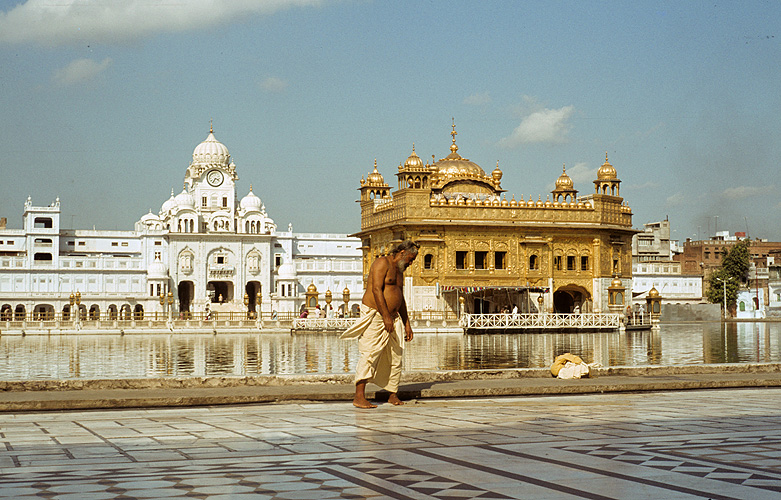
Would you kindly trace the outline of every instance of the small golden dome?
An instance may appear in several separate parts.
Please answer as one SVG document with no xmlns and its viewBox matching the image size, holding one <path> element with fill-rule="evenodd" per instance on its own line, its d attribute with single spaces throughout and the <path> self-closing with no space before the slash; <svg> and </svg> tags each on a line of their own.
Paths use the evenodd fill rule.
<svg viewBox="0 0 781 500">
<path fill-rule="evenodd" d="M 503 173 L 499 168 L 499 163 L 497 160 L 497 165 L 495 169 L 494 169 L 492 173 L 492 177 L 494 181 L 498 182 L 502 179 Z"/>
<path fill-rule="evenodd" d="M 563 164 L 563 172 L 556 181 L 555 185 L 557 190 L 572 190 L 574 184 L 572 179 L 566 174 L 566 170 Z"/>
<path fill-rule="evenodd" d="M 607 152 L 606 154 L 606 159 L 604 164 L 599 168 L 598 173 L 598 179 L 605 180 L 616 179 L 617 174 L 615 169 L 609 162 Z"/>
<path fill-rule="evenodd" d="M 661 295 L 659 293 L 653 285 L 652 288 L 648 293 L 648 297 L 651 298 L 657 298 Z"/>
<path fill-rule="evenodd" d="M 623 286 L 622 282 L 620 278 L 616 276 L 612 281 L 611 284 L 610 288 L 623 288 Z"/>
<path fill-rule="evenodd" d="M 307 293 L 313 293 L 317 292 L 317 289 L 313 282 L 307 288 Z"/>
<path fill-rule="evenodd" d="M 368 174 L 367 179 L 367 184 L 372 185 L 383 185 L 385 184 L 383 176 L 378 172 L 377 167 L 377 162 L 375 158 L 374 164 L 374 168 L 373 172 Z"/>
<path fill-rule="evenodd" d="M 404 167 L 408 169 L 421 169 L 424 167 L 422 159 L 416 154 L 414 144 L 413 142 L 412 152 L 405 162 Z"/>
</svg>

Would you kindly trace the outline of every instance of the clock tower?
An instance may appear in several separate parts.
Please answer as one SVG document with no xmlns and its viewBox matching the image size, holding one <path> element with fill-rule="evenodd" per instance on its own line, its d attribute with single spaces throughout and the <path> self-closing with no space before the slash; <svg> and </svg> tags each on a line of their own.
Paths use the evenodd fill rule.
<svg viewBox="0 0 781 500">
<path fill-rule="evenodd" d="M 192 195 L 196 211 L 198 212 L 207 232 L 236 232 L 234 216 L 236 205 L 236 196 L 235 183 L 238 179 L 236 168 L 226 147 L 215 138 L 213 128 L 211 128 L 207 139 L 196 147 L 193 153 L 192 162 L 188 168 L 185 178 L 185 187 Z"/>
</svg>

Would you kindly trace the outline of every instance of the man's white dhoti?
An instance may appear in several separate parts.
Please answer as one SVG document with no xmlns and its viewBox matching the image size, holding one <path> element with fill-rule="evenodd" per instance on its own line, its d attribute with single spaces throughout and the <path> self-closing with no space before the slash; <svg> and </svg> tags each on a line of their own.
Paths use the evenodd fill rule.
<svg viewBox="0 0 781 500">
<path fill-rule="evenodd" d="M 343 339 L 349 339 L 358 338 L 358 344 L 360 356 L 356 369 L 355 382 L 366 380 L 373 383 L 386 390 L 394 393 L 398 391 L 401 374 L 403 348 L 400 342 L 400 332 L 404 329 L 401 320 L 397 315 L 394 321 L 394 331 L 389 333 L 385 329 L 382 315 L 376 310 L 364 304 L 361 304 L 361 318 L 339 337 Z"/>
</svg>

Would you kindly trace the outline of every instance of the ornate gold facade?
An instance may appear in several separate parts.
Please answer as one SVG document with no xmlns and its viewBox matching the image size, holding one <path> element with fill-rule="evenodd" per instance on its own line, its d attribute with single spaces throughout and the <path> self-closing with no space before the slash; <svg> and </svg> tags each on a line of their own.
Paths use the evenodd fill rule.
<svg viewBox="0 0 781 500">
<path fill-rule="evenodd" d="M 633 234 L 631 209 L 619 195 L 620 180 L 607 158 L 598 171 L 593 194 L 580 197 L 565 169 L 556 181 L 556 187 L 544 200 L 511 196 L 509 200 L 501 187 L 502 172 L 498 165 L 488 176 L 479 165 L 459 155 L 453 126 L 450 155 L 425 165 L 414 149 L 408 159 L 397 168 L 398 187 L 394 192 L 374 165 L 374 169 L 360 185 L 361 231 L 355 234 L 362 239 L 364 275 L 372 262 L 402 240 L 411 239 L 420 243 L 419 256 L 407 272 L 408 306 L 414 311 L 457 309 L 457 296 L 465 296 L 468 311 L 496 312 L 517 305 L 521 311 L 537 311 L 540 306 L 548 312 L 607 311 L 607 289 L 614 277 L 619 276 L 626 289 L 631 290 L 631 239 Z"/>
</svg>

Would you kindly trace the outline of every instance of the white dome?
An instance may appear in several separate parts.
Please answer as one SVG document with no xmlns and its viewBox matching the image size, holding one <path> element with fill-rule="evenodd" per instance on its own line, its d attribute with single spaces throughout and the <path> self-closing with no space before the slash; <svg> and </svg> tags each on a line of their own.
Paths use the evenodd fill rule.
<svg viewBox="0 0 781 500">
<path fill-rule="evenodd" d="M 160 222 L 160 218 L 157 215 L 153 214 L 150 210 L 150 212 L 141 217 L 140 221 L 143 223 L 147 224 L 151 222 Z"/>
<path fill-rule="evenodd" d="M 225 146 L 217 140 L 211 130 L 207 138 L 194 149 L 192 163 L 195 164 L 214 165 L 215 164 L 228 166 L 230 163 L 230 155 L 226 146 Z"/>
<path fill-rule="evenodd" d="M 188 193 L 186 189 L 182 189 L 184 190 L 175 197 L 175 202 L 178 207 L 183 209 L 187 208 L 190 209 L 194 209 L 195 203 L 193 196 L 189 193 Z"/>
<path fill-rule="evenodd" d="M 175 208 L 176 208 L 177 204 L 174 195 L 173 189 L 172 188 L 170 198 L 164 202 L 161 208 L 161 213 L 166 213 L 170 211 Z"/>
<path fill-rule="evenodd" d="M 295 265 L 291 262 L 285 261 L 279 267 L 277 271 L 277 278 L 287 280 L 293 280 L 297 277 Z"/>
<path fill-rule="evenodd" d="M 240 204 L 241 208 L 247 211 L 253 210 L 254 211 L 261 211 L 262 203 L 261 199 L 254 194 L 250 186 L 250 191 L 246 196 L 241 199 Z"/>
<path fill-rule="evenodd" d="M 149 267 L 147 271 L 148 279 L 167 279 L 168 275 L 168 271 L 165 265 L 157 258 Z"/>
</svg>

